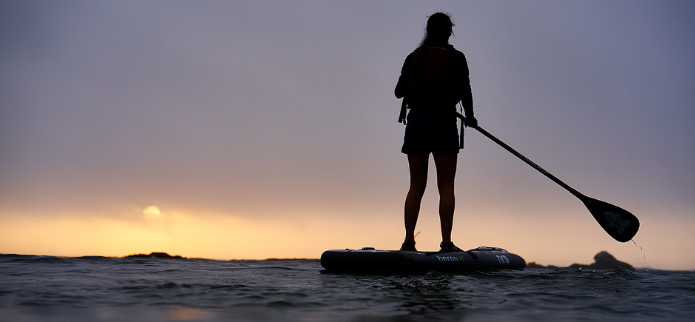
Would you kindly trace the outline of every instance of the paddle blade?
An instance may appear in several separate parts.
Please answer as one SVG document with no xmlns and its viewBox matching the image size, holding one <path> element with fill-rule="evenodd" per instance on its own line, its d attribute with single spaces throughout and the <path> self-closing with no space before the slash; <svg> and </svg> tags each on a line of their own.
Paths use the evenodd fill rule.
<svg viewBox="0 0 695 322">
<path fill-rule="evenodd" d="M 587 197 L 581 198 L 581 199 L 595 219 L 608 234 L 617 241 L 626 242 L 632 239 L 639 229 L 640 224 L 638 219 L 631 213 L 619 207 L 599 200 Z"/>
</svg>

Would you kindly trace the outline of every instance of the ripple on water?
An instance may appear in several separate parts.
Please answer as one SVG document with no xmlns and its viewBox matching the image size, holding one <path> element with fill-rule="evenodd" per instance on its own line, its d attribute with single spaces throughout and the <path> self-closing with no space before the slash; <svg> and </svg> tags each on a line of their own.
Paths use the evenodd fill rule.
<svg viewBox="0 0 695 322">
<path fill-rule="evenodd" d="M 70 321 L 168 321 L 175 318 L 214 321 L 238 320 L 361 321 L 478 320 L 570 320 L 652 321 L 657 320 L 688 321 L 695 313 L 695 272 L 635 271 L 580 271 L 565 269 L 531 269 L 520 272 L 473 272 L 462 274 L 444 274 L 433 272 L 423 275 L 359 275 L 322 273 L 319 261 L 228 261 L 86 258 L 77 259 L 28 256 L 0 255 L 0 322 L 5 316 L 18 317 L 12 320 Z"/>
</svg>

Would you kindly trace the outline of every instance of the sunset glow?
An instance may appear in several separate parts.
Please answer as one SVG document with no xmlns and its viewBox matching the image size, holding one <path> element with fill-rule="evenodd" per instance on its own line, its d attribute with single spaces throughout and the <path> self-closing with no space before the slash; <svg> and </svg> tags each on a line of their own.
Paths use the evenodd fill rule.
<svg viewBox="0 0 695 322">
<path fill-rule="evenodd" d="M 541 264 L 590 263 L 596 253 L 604 250 L 637 267 L 695 270 L 695 254 L 686 250 L 695 243 L 695 121 L 694 6 L 686 2 L 630 1 L 431 2 L 371 3 L 308 1 L 307 6 L 285 1 L 174 2 L 165 1 L 19 2 L 0 4 L 2 57 L 0 72 L 0 253 L 69 256 L 119 256 L 153 252 L 216 259 L 318 258 L 326 249 L 372 247 L 397 250 L 404 239 L 403 204 L 409 183 L 407 158 L 400 152 L 404 129 L 397 121 L 400 103 L 392 94 L 405 57 L 419 45 L 427 16 L 441 9 L 450 13 L 456 26 L 450 43 L 467 55 L 476 117 L 481 126 L 577 190 L 630 211 L 640 219 L 641 227 L 633 242 L 619 243 L 608 236 L 578 199 L 473 129 L 465 130 L 465 147 L 458 160 L 453 240 L 459 247 L 498 246 Z M 416 231 L 418 250 L 437 250 L 441 241 L 434 162 L 430 162 L 428 185 Z"/>
<path fill-rule="evenodd" d="M 154 206 L 147 206 L 143 211 L 145 218 L 156 218 L 160 215 L 160 211 L 158 207 Z"/>
</svg>

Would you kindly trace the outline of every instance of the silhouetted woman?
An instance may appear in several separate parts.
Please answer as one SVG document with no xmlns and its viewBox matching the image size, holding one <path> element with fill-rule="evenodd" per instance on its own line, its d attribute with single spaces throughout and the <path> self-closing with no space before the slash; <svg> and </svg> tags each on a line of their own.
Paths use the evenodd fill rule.
<svg viewBox="0 0 695 322">
<path fill-rule="evenodd" d="M 454 183 L 459 149 L 463 147 L 458 134 L 456 111 L 456 105 L 461 100 L 466 117 L 465 123 L 470 126 L 478 125 L 474 116 L 468 66 L 464 54 L 448 43 L 454 25 L 449 15 L 441 12 L 432 15 L 428 18 L 425 36 L 420 46 L 406 57 L 395 91 L 396 98 L 404 98 L 400 119 L 406 126 L 402 153 L 407 154 L 410 171 L 410 186 L 405 202 L 404 216 L 406 233 L 401 249 L 405 251 L 415 251 L 414 232 L 427 180 L 429 154 L 432 152 L 437 172 L 437 184 L 440 197 L 439 206 L 442 240 L 440 251 L 460 251 L 451 240 L 455 202 Z M 406 108 L 410 110 L 406 121 Z"/>
</svg>

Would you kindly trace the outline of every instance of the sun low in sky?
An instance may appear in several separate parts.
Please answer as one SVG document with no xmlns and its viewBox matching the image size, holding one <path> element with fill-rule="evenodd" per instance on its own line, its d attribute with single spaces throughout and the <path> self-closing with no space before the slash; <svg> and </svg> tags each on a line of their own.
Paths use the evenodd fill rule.
<svg viewBox="0 0 695 322">
<path fill-rule="evenodd" d="M 151 206 L 146 207 L 143 211 L 144 217 L 147 218 L 157 218 L 159 217 L 161 213 L 159 208 L 156 206 L 151 205 Z"/>
</svg>

